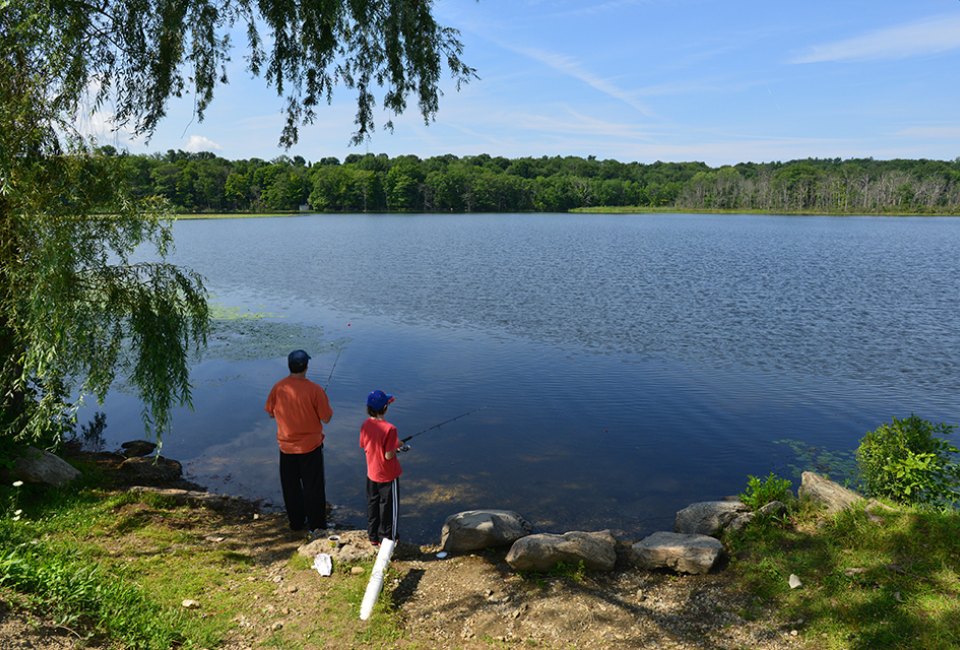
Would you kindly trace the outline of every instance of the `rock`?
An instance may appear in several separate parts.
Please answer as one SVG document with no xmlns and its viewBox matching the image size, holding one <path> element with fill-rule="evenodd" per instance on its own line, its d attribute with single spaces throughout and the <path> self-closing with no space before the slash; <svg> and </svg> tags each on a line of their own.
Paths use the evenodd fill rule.
<svg viewBox="0 0 960 650">
<path fill-rule="evenodd" d="M 791 574 L 788 579 L 788 583 L 791 589 L 795 589 L 802 586 L 802 582 L 799 577 L 794 574 Z"/>
<path fill-rule="evenodd" d="M 198 601 L 190 599 L 186 599 L 182 601 L 182 607 L 186 609 L 196 609 L 200 607 L 200 603 Z"/>
<path fill-rule="evenodd" d="M 798 493 L 801 498 L 809 499 L 824 506 L 828 514 L 835 514 L 861 501 L 863 497 L 856 493 L 812 472 L 806 471 L 802 473 L 802 481 Z"/>
<path fill-rule="evenodd" d="M 356 530 L 352 531 L 340 531 L 335 535 L 336 539 L 332 541 L 325 536 L 300 546 L 297 550 L 298 554 L 313 561 L 319 553 L 328 554 L 331 558 L 332 563 L 339 565 L 349 565 L 374 558 L 377 554 L 378 548 L 371 545 L 367 537 L 366 531 Z M 396 558 L 400 549 L 399 543 L 394 554 Z"/>
<path fill-rule="evenodd" d="M 676 513 L 674 531 L 678 533 L 706 535 L 715 535 L 730 525 L 730 523 L 740 515 L 749 512 L 749 507 L 739 501 L 711 501 L 692 504 Z"/>
<path fill-rule="evenodd" d="M 757 514 L 766 517 L 774 517 L 784 515 L 787 511 L 787 506 L 783 502 L 774 500 L 768 503 L 758 509 Z"/>
<path fill-rule="evenodd" d="M 70 464 L 50 452 L 29 446 L 22 456 L 15 458 L 10 475 L 14 480 L 21 480 L 25 482 L 50 485 L 60 487 L 80 477 L 80 472 Z"/>
<path fill-rule="evenodd" d="M 160 456 L 150 458 L 138 457 L 128 458 L 121 463 L 118 469 L 130 483 L 138 483 L 146 485 L 156 485 L 163 486 L 179 481 L 182 476 L 182 465 L 177 461 Z"/>
<path fill-rule="evenodd" d="M 150 455 L 156 450 L 157 444 L 144 440 L 133 440 L 121 444 L 122 454 L 128 457 L 141 457 Z"/>
<path fill-rule="evenodd" d="M 129 488 L 130 492 L 139 494 L 150 493 L 169 499 L 177 505 L 188 505 L 192 507 L 205 507 L 218 511 L 235 511 L 249 509 L 253 505 L 239 497 L 220 495 L 208 492 L 175 488 L 162 488 L 138 485 Z M 224 537 L 214 536 L 207 536 L 206 540 L 217 543 L 224 541 Z"/>
<path fill-rule="evenodd" d="M 719 540 L 705 535 L 676 533 L 661 531 L 656 532 L 632 546 L 632 562 L 640 568 L 647 569 L 669 568 L 679 572 L 694 574 L 704 574 L 709 572 L 723 555 L 723 546 Z"/>
<path fill-rule="evenodd" d="M 739 531 L 745 528 L 756 517 L 756 513 L 750 512 L 736 514 L 737 515 L 726 525 L 725 530 L 735 531 Z"/>
<path fill-rule="evenodd" d="M 561 562 L 577 565 L 582 562 L 585 567 L 592 570 L 609 571 L 613 569 L 616 561 L 616 541 L 609 530 L 595 532 L 587 532 L 575 531 L 562 534 L 535 534 L 525 536 L 514 542 L 506 557 L 506 562 L 516 570 L 546 571 L 551 569 Z"/>
<path fill-rule="evenodd" d="M 452 553 L 461 553 L 508 545 L 532 532 L 532 525 L 515 512 L 502 510 L 475 510 L 458 513 L 447 518 L 441 531 L 441 546 L 443 550 Z"/>
</svg>

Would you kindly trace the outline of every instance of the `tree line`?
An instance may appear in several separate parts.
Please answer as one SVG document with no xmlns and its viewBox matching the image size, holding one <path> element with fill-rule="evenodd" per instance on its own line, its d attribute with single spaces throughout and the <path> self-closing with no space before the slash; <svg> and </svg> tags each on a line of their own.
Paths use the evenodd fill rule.
<svg viewBox="0 0 960 650">
<path fill-rule="evenodd" d="M 421 158 L 413 155 L 349 154 L 343 161 L 329 156 L 311 164 L 300 156 L 230 161 L 208 152 L 194 153 L 173 150 L 149 155 L 129 155 L 109 146 L 99 148 L 102 154 L 119 157 L 137 196 L 163 196 L 180 212 L 316 211 L 325 212 L 560 212 L 578 208 L 631 206 L 684 209 L 854 214 L 913 213 L 948 214 L 960 211 L 960 157 L 955 161 L 846 159 L 807 159 L 784 162 L 748 163 L 712 168 L 701 162 L 643 163 L 568 156 L 508 158 L 484 154 L 461 157 L 450 155 Z"/>
</svg>

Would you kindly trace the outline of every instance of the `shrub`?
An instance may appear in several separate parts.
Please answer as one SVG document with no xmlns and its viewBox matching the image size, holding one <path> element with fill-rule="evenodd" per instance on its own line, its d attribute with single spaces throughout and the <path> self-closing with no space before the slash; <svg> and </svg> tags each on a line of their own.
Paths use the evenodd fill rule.
<svg viewBox="0 0 960 650">
<path fill-rule="evenodd" d="M 786 503 L 792 500 L 791 481 L 777 476 L 771 472 L 764 480 L 752 475 L 748 475 L 748 484 L 745 492 L 739 495 L 740 500 L 754 511 L 773 501 L 780 501 Z"/>
<path fill-rule="evenodd" d="M 955 458 L 958 449 L 941 438 L 952 433 L 956 427 L 942 423 L 936 425 L 915 415 L 903 419 L 893 418 L 891 424 L 884 424 L 866 434 L 861 441 L 856 453 L 858 465 L 865 491 L 870 495 L 889 498 L 899 502 L 920 505 L 943 505 L 955 503 L 960 497 L 960 467 Z"/>
</svg>

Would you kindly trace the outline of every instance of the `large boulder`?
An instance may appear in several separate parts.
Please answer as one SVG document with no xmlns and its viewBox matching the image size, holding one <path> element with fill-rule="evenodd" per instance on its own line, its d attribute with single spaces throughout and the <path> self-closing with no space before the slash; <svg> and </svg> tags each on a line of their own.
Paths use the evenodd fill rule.
<svg viewBox="0 0 960 650">
<path fill-rule="evenodd" d="M 802 475 L 802 482 L 798 492 L 801 499 L 808 499 L 822 505 L 828 513 L 835 514 L 863 500 L 862 496 L 848 489 L 813 472 L 805 471 Z"/>
<path fill-rule="evenodd" d="M 631 559 L 636 566 L 643 569 L 652 569 L 667 568 L 679 572 L 693 574 L 706 574 L 713 568 L 724 554 L 723 546 L 719 540 L 705 535 L 675 533 L 662 531 L 656 532 L 633 545 L 631 551 Z"/>
<path fill-rule="evenodd" d="M 80 477 L 81 473 L 70 464 L 50 452 L 32 447 L 27 447 L 25 453 L 14 460 L 14 465 L 9 475 L 15 480 L 21 480 L 25 482 L 50 485 L 60 487 Z"/>
<path fill-rule="evenodd" d="M 561 562 L 576 565 L 582 562 L 585 568 L 594 570 L 609 571 L 613 569 L 616 561 L 616 540 L 609 530 L 594 532 L 585 532 L 575 531 L 562 534 L 534 534 L 523 537 L 514 542 L 506 557 L 506 562 L 516 570 L 539 571 L 548 571 Z"/>
<path fill-rule="evenodd" d="M 717 534 L 729 526 L 742 515 L 750 511 L 749 507 L 737 500 L 735 501 L 714 501 L 694 503 L 688 506 L 676 514 L 674 529 L 676 533 L 706 535 L 711 536 Z"/>
<path fill-rule="evenodd" d="M 494 547 L 509 545 L 532 532 L 532 525 L 515 512 L 503 510 L 472 510 L 458 513 L 447 518 L 443 526 L 441 536 L 441 545 L 444 551 L 451 553 L 469 552 Z"/>
<path fill-rule="evenodd" d="M 140 457 L 147 456 L 154 453 L 157 447 L 155 443 L 144 440 L 133 440 L 121 443 L 122 454 L 127 457 Z"/>
<path fill-rule="evenodd" d="M 118 469 L 128 483 L 153 486 L 167 486 L 177 484 L 182 478 L 182 465 L 177 461 L 160 456 L 153 457 L 133 457 L 123 460 Z"/>
</svg>

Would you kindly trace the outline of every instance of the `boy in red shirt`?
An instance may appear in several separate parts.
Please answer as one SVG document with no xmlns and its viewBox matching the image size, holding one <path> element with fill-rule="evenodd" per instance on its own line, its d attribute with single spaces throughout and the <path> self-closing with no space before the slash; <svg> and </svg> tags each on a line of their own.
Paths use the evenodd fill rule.
<svg viewBox="0 0 960 650">
<path fill-rule="evenodd" d="M 297 531 L 307 528 L 312 535 L 326 528 L 326 506 L 323 455 L 323 424 L 328 423 L 332 417 L 333 412 L 323 388 L 306 378 L 309 356 L 304 350 L 295 350 L 288 355 L 289 376 L 276 383 L 272 389 L 265 404 L 265 411 L 277 421 L 277 436 L 280 453 L 280 477 L 283 498 L 291 529 Z"/>
<path fill-rule="evenodd" d="M 385 538 L 397 541 L 397 528 L 399 493 L 398 479 L 401 474 L 401 469 L 397 455 L 398 451 L 405 451 L 407 447 L 401 446 L 396 427 L 384 419 L 388 406 L 395 398 L 378 389 L 368 394 L 367 403 L 368 419 L 361 425 L 359 442 L 361 448 L 365 451 L 367 470 L 366 492 L 368 500 L 368 537 L 373 545 L 377 545 Z"/>
</svg>

